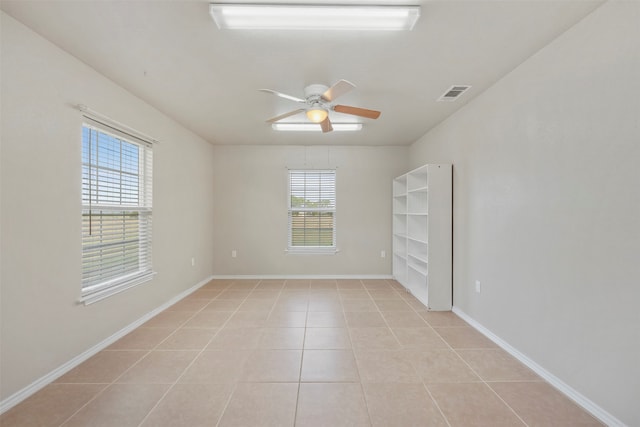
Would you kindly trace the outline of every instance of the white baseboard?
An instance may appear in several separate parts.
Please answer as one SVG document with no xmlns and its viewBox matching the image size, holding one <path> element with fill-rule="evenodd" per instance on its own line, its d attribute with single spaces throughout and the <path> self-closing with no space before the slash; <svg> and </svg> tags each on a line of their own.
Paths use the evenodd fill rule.
<svg viewBox="0 0 640 427">
<path fill-rule="evenodd" d="M 540 376 L 557 389 L 609 427 L 625 427 L 625 424 L 583 395 L 525 355 L 497 336 L 465 313 L 460 308 L 453 306 L 452 311 L 493 342 L 513 356 Z"/>
<path fill-rule="evenodd" d="M 210 281 L 214 277 L 210 276 L 197 284 L 176 296 L 167 302 L 138 319 L 104 340 L 45 375 L 34 382 L 5 399 L 0 402 L 0 415 L 21 402 L 85 361 L 155 316 L 181 300 L 201 287 Z"/>
<path fill-rule="evenodd" d="M 215 275 L 211 277 L 214 279 L 253 279 L 257 280 L 262 279 L 266 280 L 273 279 L 287 279 L 291 280 L 298 279 L 323 279 L 336 280 L 341 279 L 345 280 L 352 279 L 393 279 L 392 275 L 369 275 L 362 274 L 358 275 Z"/>
</svg>

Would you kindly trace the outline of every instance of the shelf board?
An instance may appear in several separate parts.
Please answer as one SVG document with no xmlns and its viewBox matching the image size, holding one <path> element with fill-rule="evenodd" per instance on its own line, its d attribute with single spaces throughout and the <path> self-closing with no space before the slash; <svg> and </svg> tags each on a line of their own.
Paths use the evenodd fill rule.
<svg viewBox="0 0 640 427">
<path fill-rule="evenodd" d="M 405 237 L 409 240 L 410 240 L 427 245 L 428 243 L 428 241 L 408 236 L 402 236 Z"/>
<path fill-rule="evenodd" d="M 424 212 L 426 213 L 410 212 L 409 212 L 405 215 L 420 216 L 428 216 L 428 213 Z"/>
<path fill-rule="evenodd" d="M 428 186 L 424 186 L 423 187 L 413 188 L 415 189 L 410 189 L 409 188 L 408 193 L 421 192 L 428 192 Z"/>
<path fill-rule="evenodd" d="M 422 268 L 418 266 L 413 265 L 409 263 L 407 264 L 408 268 L 425 277 L 425 278 L 428 277 L 428 273 L 427 270 Z"/>
<path fill-rule="evenodd" d="M 415 255 L 411 253 L 408 253 L 407 256 L 408 258 L 412 258 L 419 261 L 425 263 L 423 264 L 428 264 L 428 260 L 419 255 Z"/>
</svg>

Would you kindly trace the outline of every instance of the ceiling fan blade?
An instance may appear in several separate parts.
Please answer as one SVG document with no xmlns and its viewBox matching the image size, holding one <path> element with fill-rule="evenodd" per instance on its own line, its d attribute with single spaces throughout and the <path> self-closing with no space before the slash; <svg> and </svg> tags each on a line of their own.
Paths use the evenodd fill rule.
<svg viewBox="0 0 640 427">
<path fill-rule="evenodd" d="M 328 116 L 320 124 L 321 128 L 323 133 L 325 133 L 333 131 L 333 129 L 332 125 Z"/>
<path fill-rule="evenodd" d="M 349 106 L 341 105 L 335 105 L 332 109 L 337 112 L 347 114 L 359 116 L 372 119 L 376 119 L 380 116 L 381 112 L 379 111 Z"/>
<path fill-rule="evenodd" d="M 334 100 L 340 96 L 352 90 L 356 86 L 348 81 L 344 80 L 340 80 L 322 94 L 322 99 L 326 101 L 330 102 Z"/>
<path fill-rule="evenodd" d="M 266 121 L 268 123 L 273 123 L 285 118 L 298 114 L 305 111 L 304 107 L 303 109 L 299 109 L 288 112 L 275 117 L 271 118 Z"/>
<path fill-rule="evenodd" d="M 273 94 L 279 97 L 291 100 L 297 102 L 302 103 L 306 103 L 306 100 L 289 95 L 272 90 L 268 89 L 259 89 L 259 92 L 260 91 Z"/>
</svg>

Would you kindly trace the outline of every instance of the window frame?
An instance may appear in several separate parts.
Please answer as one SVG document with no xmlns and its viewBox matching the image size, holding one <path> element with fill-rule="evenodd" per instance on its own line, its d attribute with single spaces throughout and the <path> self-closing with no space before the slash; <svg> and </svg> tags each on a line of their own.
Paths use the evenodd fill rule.
<svg viewBox="0 0 640 427">
<path fill-rule="evenodd" d="M 287 206 L 288 210 L 287 231 L 287 253 L 292 254 L 335 254 L 338 252 L 337 243 L 337 169 L 287 169 Z M 297 207 L 292 206 L 292 176 L 295 174 L 319 174 L 329 174 L 333 175 L 333 188 L 331 189 L 332 199 L 332 207 L 326 208 L 319 208 Z M 332 245 L 323 246 L 319 245 L 293 245 L 293 212 L 315 212 L 320 214 L 329 212 L 332 213 Z M 305 194 L 306 192 L 306 184 L 305 186 Z"/>
<path fill-rule="evenodd" d="M 82 197 L 81 270 L 80 303 L 90 304 L 151 280 L 154 275 L 152 259 L 152 221 L 153 217 L 152 198 L 153 166 L 153 148 L 152 143 L 120 128 L 84 115 L 82 125 L 81 148 L 81 162 L 82 168 L 81 189 Z M 119 157 L 120 165 L 115 167 L 101 165 L 98 156 L 99 150 L 111 149 L 116 141 L 120 143 L 115 157 Z M 137 151 L 137 161 L 132 161 L 133 167 L 137 168 L 137 172 L 132 172 L 130 164 L 126 166 L 123 158 L 127 149 Z M 101 174 L 108 174 L 119 179 L 118 185 L 102 183 L 97 180 L 91 181 Z M 89 132 L 89 151 L 85 153 L 86 132 Z M 109 261 L 122 257 L 122 262 L 109 265 Z M 123 239 L 105 243 L 106 239 L 117 238 L 121 234 Z M 134 184 L 124 182 L 126 176 L 132 177 Z M 132 257 L 132 253 L 137 254 L 137 261 L 125 260 Z M 95 159 L 91 157 L 91 147 L 96 150 Z M 110 259 L 108 253 L 110 248 L 116 248 Z M 97 236 L 92 234 L 97 226 L 100 231 Z M 119 272 L 109 273 L 112 265 Z M 93 221 L 99 221 L 94 228 Z M 98 262 L 90 263 L 98 257 Z M 112 196 L 106 196 L 107 190 Z M 137 219 L 131 220 L 132 215 Z"/>
</svg>

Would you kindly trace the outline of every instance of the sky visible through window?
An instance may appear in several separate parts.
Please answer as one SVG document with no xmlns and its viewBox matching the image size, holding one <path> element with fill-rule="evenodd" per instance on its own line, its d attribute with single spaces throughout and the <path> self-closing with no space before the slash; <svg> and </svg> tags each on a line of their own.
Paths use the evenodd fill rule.
<svg viewBox="0 0 640 427">
<path fill-rule="evenodd" d="M 139 172 L 140 154 L 140 147 L 109 134 L 84 126 L 83 131 L 82 146 L 83 160 L 82 172 L 83 180 L 83 204 L 101 205 L 123 205 L 134 206 L 139 204 L 140 180 Z"/>
<path fill-rule="evenodd" d="M 104 131 L 85 124 L 82 130 L 82 247 L 83 251 L 82 268 L 82 279 L 83 289 L 110 283 L 118 279 L 146 273 L 150 268 L 150 249 L 151 211 L 143 206 L 144 163 L 143 158 L 145 148 Z"/>
</svg>

